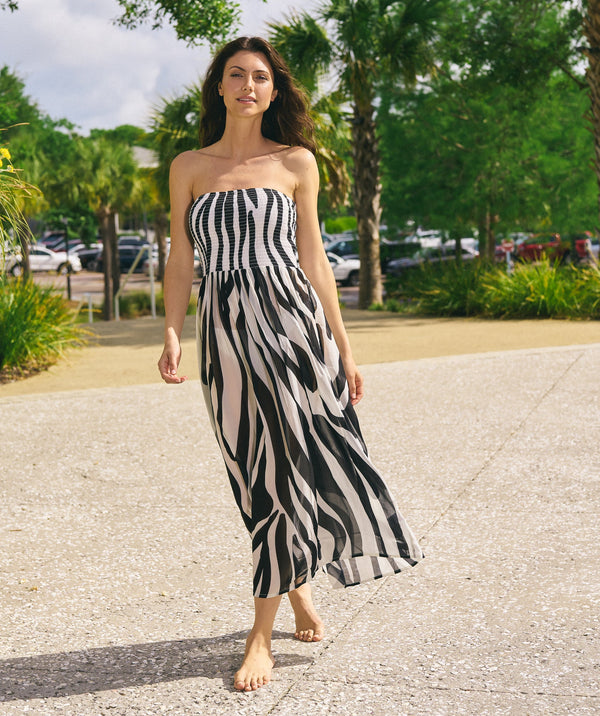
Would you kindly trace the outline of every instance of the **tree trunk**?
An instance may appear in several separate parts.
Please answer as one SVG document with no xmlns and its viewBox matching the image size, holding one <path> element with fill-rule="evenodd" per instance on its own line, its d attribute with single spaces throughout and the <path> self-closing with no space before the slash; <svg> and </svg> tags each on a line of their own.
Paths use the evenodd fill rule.
<svg viewBox="0 0 600 716">
<path fill-rule="evenodd" d="M 156 279 L 162 282 L 164 279 L 164 273 L 166 262 L 166 237 L 168 226 L 168 218 L 166 213 L 162 211 L 158 211 L 155 220 L 155 236 L 158 248 L 158 269 Z"/>
<path fill-rule="evenodd" d="M 352 125 L 354 172 L 354 186 L 353 191 L 359 243 L 360 271 L 359 296 L 358 302 L 359 308 L 366 309 L 374 303 L 381 303 L 383 299 L 380 256 L 379 229 L 381 213 L 380 199 L 382 189 L 379 176 L 380 160 L 374 118 L 374 108 L 370 103 L 362 108 L 355 104 Z"/>
<path fill-rule="evenodd" d="M 25 280 L 31 276 L 29 254 L 31 234 L 28 231 L 26 225 L 19 225 L 18 230 L 18 237 L 22 260 L 21 264 L 22 266 L 22 278 Z"/>
<path fill-rule="evenodd" d="M 594 158 L 593 162 L 598 184 L 598 219 L 600 228 L 600 0 L 588 0 L 588 8 L 583 23 L 583 31 L 589 46 L 585 53 L 589 64 L 586 70 L 586 78 L 589 88 L 588 92 L 590 100 L 590 110 L 586 117 L 590 120 L 594 141 Z"/>
<path fill-rule="evenodd" d="M 113 304 L 112 244 L 110 236 L 111 232 L 111 223 L 114 228 L 114 225 L 111 220 L 111 211 L 106 207 L 102 207 L 98 213 L 99 229 L 103 247 L 102 252 L 104 280 L 104 294 L 103 319 L 107 321 L 114 319 Z"/>
<path fill-rule="evenodd" d="M 498 220 L 497 214 L 493 216 L 488 207 L 479 214 L 478 223 L 478 235 L 480 244 L 479 249 L 480 257 L 490 262 L 494 262 L 495 258 L 495 238 L 494 225 Z"/>
</svg>

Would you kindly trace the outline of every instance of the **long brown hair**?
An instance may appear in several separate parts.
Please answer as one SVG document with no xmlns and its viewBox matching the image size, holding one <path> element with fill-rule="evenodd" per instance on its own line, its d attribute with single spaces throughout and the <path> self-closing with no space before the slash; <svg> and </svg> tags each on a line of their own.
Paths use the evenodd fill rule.
<svg viewBox="0 0 600 716">
<path fill-rule="evenodd" d="M 246 51 L 263 54 L 272 68 L 274 88 L 277 89 L 277 95 L 263 116 L 261 129 L 263 136 L 276 142 L 292 146 L 303 146 L 315 154 L 316 146 L 313 136 L 314 124 L 308 113 L 308 102 L 305 94 L 296 84 L 287 65 L 279 53 L 265 40 L 259 37 L 240 37 L 228 43 L 217 53 L 208 69 L 202 89 L 202 114 L 200 124 L 200 146 L 205 147 L 217 142 L 224 133 L 226 117 L 226 108 L 217 88 L 223 77 L 226 62 L 239 51 Z"/>
</svg>

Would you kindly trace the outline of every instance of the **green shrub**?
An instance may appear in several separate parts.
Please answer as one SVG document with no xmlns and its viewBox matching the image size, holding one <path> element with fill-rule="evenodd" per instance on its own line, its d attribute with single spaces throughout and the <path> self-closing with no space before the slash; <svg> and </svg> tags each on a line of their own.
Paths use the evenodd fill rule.
<svg viewBox="0 0 600 716">
<path fill-rule="evenodd" d="M 510 276 L 502 265 L 487 265 L 479 260 L 460 263 L 452 262 L 424 265 L 408 272 L 401 279 L 393 278 L 386 281 L 387 303 L 393 300 L 412 301 L 411 311 L 432 315 L 453 316 L 479 316 L 495 318 L 600 318 L 600 273 L 596 267 L 561 266 L 544 262 L 533 264 L 519 264 Z"/>
<path fill-rule="evenodd" d="M 404 278 L 395 280 L 387 285 L 388 301 L 401 298 L 416 299 L 419 312 L 435 315 L 452 316 L 469 316 L 478 314 L 481 309 L 478 287 L 486 270 L 485 265 L 479 262 L 460 262 L 450 261 L 437 263 L 424 263 L 419 267 L 407 271 Z"/>
<path fill-rule="evenodd" d="M 47 367 L 55 362 L 67 348 L 82 345 L 86 340 L 86 331 L 75 323 L 73 314 L 65 300 L 50 287 L 42 287 L 29 280 L 0 278 L 0 371 L 5 375 L 22 374 Z"/>
<path fill-rule="evenodd" d="M 384 311 L 399 313 L 408 311 L 408 304 L 395 298 L 389 298 L 382 303 L 376 302 L 371 304 L 368 309 L 369 311 L 378 312 L 386 312 Z"/>
<path fill-rule="evenodd" d="M 406 305 L 397 299 L 393 298 L 389 298 L 391 299 L 386 300 L 384 304 L 384 308 L 386 311 L 398 313 L 406 311 L 407 307 Z"/>
<path fill-rule="evenodd" d="M 325 231 L 329 234 L 339 234 L 348 231 L 355 231 L 357 227 L 357 221 L 355 216 L 345 216 L 325 220 Z"/>
</svg>

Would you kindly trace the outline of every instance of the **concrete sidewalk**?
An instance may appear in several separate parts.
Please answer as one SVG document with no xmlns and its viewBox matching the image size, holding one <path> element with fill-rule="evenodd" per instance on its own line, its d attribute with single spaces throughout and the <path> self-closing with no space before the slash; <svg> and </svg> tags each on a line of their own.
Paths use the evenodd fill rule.
<svg viewBox="0 0 600 716">
<path fill-rule="evenodd" d="M 268 715 L 597 714 L 600 710 L 600 512 L 599 391 L 600 344 L 371 364 L 363 369 L 369 391 L 359 411 L 365 438 L 410 524 L 421 538 L 428 558 L 408 573 L 343 591 L 331 590 L 324 577 L 315 581 L 315 596 L 329 631 L 324 642 L 312 646 L 291 639 L 292 611 L 285 602 L 276 621 L 274 682 L 253 694 L 238 694 L 231 686 L 252 617 L 250 549 L 205 412 L 197 380 L 176 387 L 157 384 L 1 398 L 2 463 L 0 513 L 0 714 L 139 715 Z"/>
</svg>

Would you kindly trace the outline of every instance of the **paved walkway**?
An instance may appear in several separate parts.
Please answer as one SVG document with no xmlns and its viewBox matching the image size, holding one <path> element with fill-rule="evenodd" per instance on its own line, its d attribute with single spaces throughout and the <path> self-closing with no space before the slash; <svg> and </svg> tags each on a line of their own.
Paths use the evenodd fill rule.
<svg viewBox="0 0 600 716">
<path fill-rule="evenodd" d="M 325 641 L 314 646 L 291 639 L 292 612 L 285 603 L 277 619 L 274 645 L 278 665 L 273 683 L 250 696 L 230 688 L 251 619 L 249 543 L 233 501 L 195 379 L 181 386 L 135 385 L 1 398 L 0 559 L 0 714 L 139 715 L 320 715 L 596 714 L 600 711 L 599 388 L 600 347 L 599 343 L 372 364 L 364 367 L 369 392 L 359 411 L 369 449 L 428 554 L 426 559 L 409 573 L 342 591 L 331 590 L 323 577 L 315 581 L 316 599 L 329 630 Z"/>
</svg>

